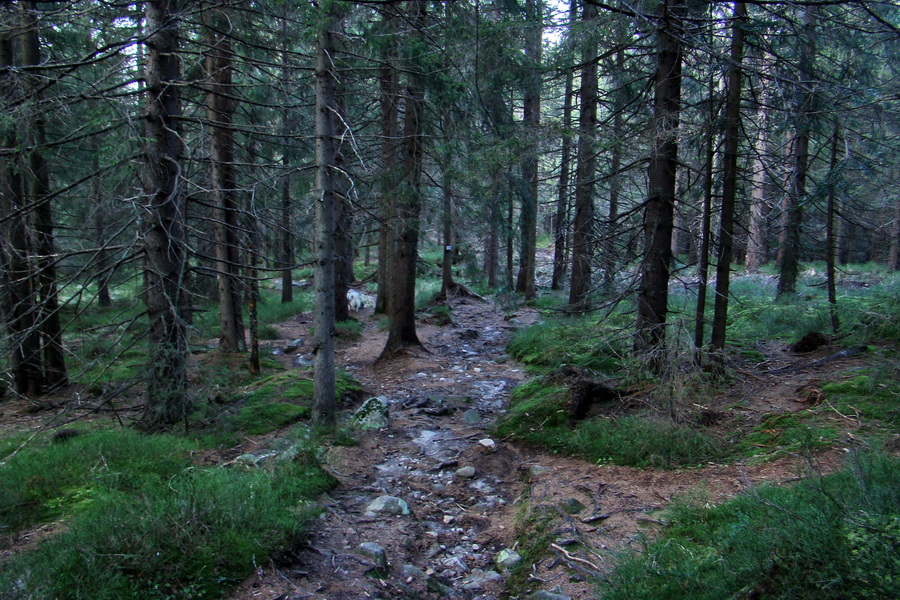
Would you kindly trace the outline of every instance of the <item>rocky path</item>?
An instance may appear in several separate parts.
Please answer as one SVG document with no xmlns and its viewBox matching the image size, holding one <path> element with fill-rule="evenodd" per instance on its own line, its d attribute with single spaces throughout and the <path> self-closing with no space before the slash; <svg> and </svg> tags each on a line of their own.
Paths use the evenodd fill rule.
<svg viewBox="0 0 900 600">
<path fill-rule="evenodd" d="M 676 495 L 702 483 L 712 499 L 730 496 L 756 482 L 789 480 L 798 474 L 798 461 L 792 457 L 752 467 L 713 465 L 679 472 L 643 470 L 607 465 L 592 465 L 560 457 L 539 455 L 491 436 L 492 424 L 508 403 L 510 390 L 526 378 L 520 366 L 507 360 L 504 349 L 514 328 L 539 318 L 530 310 L 506 316 L 489 302 L 459 300 L 454 303 L 452 326 L 419 325 L 419 335 L 425 347 L 387 362 L 375 362 L 386 338 L 371 314 L 360 315 L 365 325 L 363 341 L 339 349 L 337 361 L 364 385 L 369 396 L 381 397 L 389 407 L 390 424 L 383 429 L 358 433 L 356 446 L 328 448 L 324 464 L 341 483 L 323 502 L 324 510 L 307 545 L 278 564 L 263 565 L 231 595 L 233 600 L 330 600 L 442 598 L 476 599 L 521 598 L 581 599 L 595 597 L 589 580 L 609 566 L 610 553 L 635 542 L 640 533 L 660 525 L 654 514 Z M 522 524 L 529 515 L 537 523 L 525 536 L 547 535 L 552 552 L 533 565 L 520 596 L 508 596 L 506 561 L 515 562 Z M 283 338 L 303 337 L 307 323 L 300 321 L 286 326 Z"/>
<path fill-rule="evenodd" d="M 442 327 L 423 324 L 418 331 L 425 347 L 384 363 L 374 362 L 386 339 L 367 315 L 363 342 L 338 350 L 338 363 L 348 369 L 366 388 L 368 395 L 383 398 L 389 406 L 390 425 L 382 430 L 359 432 L 357 446 L 329 448 L 325 457 L 326 466 L 341 484 L 323 503 L 325 510 L 308 544 L 288 564 L 261 566 L 256 576 L 242 585 L 234 598 L 277 598 L 337 600 L 367 598 L 497 598 L 504 586 L 503 577 L 493 569 L 496 555 L 512 544 L 515 503 L 522 490 L 521 475 L 525 458 L 514 448 L 491 438 L 489 431 L 497 414 L 507 404 L 509 391 L 525 378 L 520 368 L 505 361 L 504 348 L 515 325 L 505 321 L 492 303 L 460 299 L 454 306 L 454 324 Z"/>
</svg>

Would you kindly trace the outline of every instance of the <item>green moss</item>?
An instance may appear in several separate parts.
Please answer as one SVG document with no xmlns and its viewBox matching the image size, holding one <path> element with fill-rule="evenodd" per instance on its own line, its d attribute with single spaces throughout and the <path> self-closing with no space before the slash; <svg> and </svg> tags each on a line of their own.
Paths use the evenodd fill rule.
<svg viewBox="0 0 900 600">
<path fill-rule="evenodd" d="M 304 418 L 308 418 L 311 414 L 311 407 L 285 403 L 253 403 L 241 409 L 232 419 L 232 424 L 238 429 L 252 435 L 262 435 L 283 427 Z"/>
<path fill-rule="evenodd" d="M 740 440 L 738 447 L 746 456 L 773 455 L 830 446 L 838 437 L 839 433 L 836 428 L 821 424 L 814 413 L 806 412 L 802 413 L 780 413 L 768 415 Z"/>
<path fill-rule="evenodd" d="M 827 384 L 822 388 L 826 398 L 835 408 L 845 414 L 852 415 L 894 431 L 900 430 L 900 383 L 882 373 L 873 373 L 854 376 L 848 379 Z"/>
</svg>

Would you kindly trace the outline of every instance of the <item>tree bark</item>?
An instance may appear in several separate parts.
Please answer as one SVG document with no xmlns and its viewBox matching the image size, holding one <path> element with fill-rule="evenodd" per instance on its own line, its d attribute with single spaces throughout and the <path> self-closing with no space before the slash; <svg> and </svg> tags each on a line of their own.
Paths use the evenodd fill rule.
<svg viewBox="0 0 900 600">
<path fill-rule="evenodd" d="M 825 257 L 826 267 L 826 282 L 828 298 L 830 309 L 830 316 L 832 331 L 835 336 L 839 335 L 840 324 L 837 312 L 837 306 L 835 272 L 835 258 L 834 219 L 836 211 L 836 193 L 837 183 L 836 178 L 838 166 L 838 154 L 840 134 L 840 123 L 836 122 L 832 141 L 830 169 L 831 177 L 827 199 L 826 214 L 826 253 Z"/>
<path fill-rule="evenodd" d="M 582 56 L 583 67 L 581 77 L 578 153 L 576 177 L 574 225 L 573 229 L 572 264 L 569 304 L 572 309 L 578 311 L 586 311 L 590 309 L 591 273 L 593 254 L 593 235 L 594 215 L 593 182 L 595 175 L 596 162 L 593 140 L 597 129 L 598 59 L 596 42 L 588 40 L 588 46 L 584 48 Z M 586 25 L 597 19 L 597 7 L 586 2 L 583 9 L 583 19 Z"/>
<path fill-rule="evenodd" d="M 349 307 L 347 299 L 347 294 L 355 280 L 354 265 L 355 250 L 353 240 L 353 229 L 354 215 L 351 201 L 352 185 L 344 168 L 344 159 L 340 146 L 336 146 L 335 195 L 335 284 L 334 288 L 335 300 L 335 321 L 345 321 L 350 319 Z M 346 113 L 343 98 L 343 89 L 340 83 L 336 82 L 335 109 L 340 116 Z M 335 132 L 335 141 L 342 139 L 347 132 Z M 341 119 L 337 117 L 333 120 L 336 124 Z"/>
<path fill-rule="evenodd" d="M 40 310 L 38 316 L 40 329 L 44 383 L 48 390 L 67 385 L 68 381 L 62 339 L 62 331 L 56 281 L 56 261 L 54 247 L 54 228 L 48 165 L 42 152 L 45 141 L 45 123 L 41 112 L 35 112 L 26 127 L 26 147 L 31 149 L 28 156 L 29 170 L 29 182 L 26 203 L 35 207 L 34 222 L 37 264 L 37 285 Z M 23 66 L 35 66 L 41 64 L 40 55 L 39 23 L 33 2 L 21 2 L 21 51 Z M 40 99 L 39 83 L 31 76 L 25 75 L 25 91 L 36 105 Z"/>
<path fill-rule="evenodd" d="M 667 308 L 669 271 L 678 150 L 677 133 L 680 113 L 683 30 L 682 22 L 683 0 L 660 0 L 659 7 L 657 42 L 657 70 L 654 83 L 654 127 L 655 135 L 651 152 L 648 196 L 644 213 L 644 253 L 637 301 L 636 350 L 648 355 L 664 346 Z"/>
<path fill-rule="evenodd" d="M 558 290 L 562 288 L 562 282 L 566 275 L 568 259 L 569 211 L 569 184 L 571 164 L 572 144 L 572 126 L 574 65 L 568 65 L 565 74 L 563 114 L 563 127 L 557 202 L 555 214 L 553 221 L 554 257 L 551 289 Z M 569 24 L 574 24 L 577 18 L 578 1 L 570 0 L 569 5 Z"/>
<path fill-rule="evenodd" d="M 815 40 L 815 32 L 817 9 L 814 4 L 805 8 L 806 12 L 804 19 L 803 34 L 800 39 L 801 47 L 799 61 L 799 82 L 795 93 L 793 169 L 787 196 L 786 220 L 779 279 L 777 289 L 777 298 L 795 293 L 800 261 L 800 240 L 803 215 L 803 200 L 806 193 L 806 179 L 808 167 L 810 135 L 814 108 L 813 73 L 816 45 Z"/>
<path fill-rule="evenodd" d="M 149 336 L 150 344 L 149 370 L 141 425 L 144 429 L 154 430 L 184 418 L 191 407 L 186 388 L 187 327 L 183 316 L 184 301 L 182 294 L 185 271 L 184 193 L 180 179 L 182 171 L 181 103 L 180 94 L 179 19 L 180 3 L 176 0 L 147 0 L 144 4 L 147 29 L 146 84 L 147 101 L 144 187 L 146 196 L 143 237 L 144 243 L 144 297 L 150 324 Z"/>
<path fill-rule="evenodd" d="M 417 336 L 415 324 L 415 287 L 420 214 L 421 206 L 422 143 L 423 93 L 424 88 L 420 65 L 414 60 L 406 65 L 407 77 L 402 145 L 403 163 L 403 180 L 397 195 L 394 253 L 391 267 L 390 304 L 390 327 L 385 347 L 380 358 L 387 358 L 403 347 L 410 346 L 422 346 Z M 407 4 L 411 38 L 417 43 L 424 39 L 426 14 L 426 3 L 422 0 L 410 0 Z"/>
<path fill-rule="evenodd" d="M 378 314 L 389 314 L 391 261 L 394 253 L 392 227 L 395 213 L 394 198 L 397 182 L 399 124 L 398 120 L 400 97 L 399 71 L 397 67 L 396 28 L 397 17 L 391 4 L 384 7 L 383 26 L 386 41 L 383 46 L 382 65 L 379 75 L 382 147 L 381 148 L 382 161 L 380 183 L 380 212 L 377 277 L 377 293 L 374 312 Z"/>
<path fill-rule="evenodd" d="M 247 350 L 242 312 L 242 284 L 240 276 L 241 254 L 237 203 L 235 197 L 233 113 L 234 109 L 232 83 L 233 60 L 229 29 L 231 22 L 224 8 L 207 5 L 203 7 L 209 47 L 206 57 L 206 68 L 208 80 L 207 109 L 210 132 L 210 185 L 212 198 L 215 238 L 216 271 L 218 288 L 220 325 L 219 351 L 236 352 Z"/>
<path fill-rule="evenodd" d="M 445 108 L 443 120 L 444 135 L 448 150 L 445 154 L 442 169 L 443 174 L 442 189 L 442 205 L 441 212 L 443 247 L 442 278 L 442 287 L 441 294 L 447 299 L 456 285 L 453 279 L 453 273 L 452 269 L 454 252 L 452 211 L 454 202 L 453 159 L 452 145 L 451 133 L 453 126 L 453 118 L 450 110 Z"/>
<path fill-rule="evenodd" d="M 754 152 L 749 231 L 746 258 L 746 271 L 753 273 L 758 272 L 760 268 L 767 260 L 767 216 L 769 207 L 766 198 L 767 171 L 766 158 L 768 147 L 768 112 L 767 108 L 769 96 L 767 85 L 768 81 L 763 81 L 760 102 L 756 110 L 758 127 Z M 767 75 L 767 69 L 763 66 L 763 75 Z"/>
<path fill-rule="evenodd" d="M 743 29 L 747 20 L 747 10 L 745 2 L 735 2 L 732 21 L 731 59 L 728 66 L 724 136 L 723 190 L 719 232 L 719 242 L 717 254 L 716 288 L 711 338 L 712 348 L 720 353 L 724 351 L 726 335 L 731 263 L 733 255 L 734 217 L 738 178 L 738 149 L 741 124 L 741 88 L 744 33 Z"/>
<path fill-rule="evenodd" d="M 525 7 L 527 24 L 526 29 L 525 53 L 530 71 L 524 93 L 523 119 L 529 141 L 525 157 L 522 163 L 522 174 L 525 184 L 520 221 L 521 232 L 519 260 L 520 264 L 515 291 L 523 294 L 527 300 L 536 297 L 535 280 L 539 169 L 539 134 L 541 102 L 542 6 L 542 0 L 526 0 Z"/>
<path fill-rule="evenodd" d="M 323 7 L 322 23 L 318 36 L 316 75 L 316 150 L 317 178 L 315 212 L 315 302 L 314 385 L 313 424 L 332 429 L 336 424 L 334 335 L 335 325 L 335 249 L 334 245 L 335 229 L 335 206 L 338 201 L 335 194 L 335 180 L 336 162 L 335 147 L 336 75 L 334 71 L 334 39 L 341 20 L 334 14 L 334 4 L 328 3 Z"/>
<path fill-rule="evenodd" d="M 606 294 L 612 294 L 614 290 L 617 257 L 615 243 L 618 217 L 619 199 L 621 188 L 621 177 L 619 172 L 621 168 L 623 139 L 623 118 L 622 113 L 627 103 L 627 89 L 622 76 L 614 95 L 613 138 L 611 150 L 609 205 L 608 207 L 607 220 L 604 229 L 604 236 L 602 248 L 603 288 Z M 620 48 L 616 56 L 616 68 L 619 74 L 624 75 L 625 55 L 624 49 Z"/>
<path fill-rule="evenodd" d="M 3 153 L 8 157 L 0 165 L 0 213 L 4 218 L 4 230 L 0 240 L 0 262 L 3 285 L 0 290 L 3 294 L 3 314 L 11 357 L 10 372 L 14 390 L 20 395 L 35 396 L 45 391 L 37 314 L 37 284 L 34 272 L 31 227 L 26 210 L 26 197 L 23 177 L 26 167 L 16 124 L 2 121 L 3 130 L 2 135 Z M 0 30 L 0 99 L 4 108 L 20 101 L 20 84 L 15 76 L 16 58 L 17 7 L 10 4 L 0 6 L 0 18 L 3 26 Z"/>
</svg>

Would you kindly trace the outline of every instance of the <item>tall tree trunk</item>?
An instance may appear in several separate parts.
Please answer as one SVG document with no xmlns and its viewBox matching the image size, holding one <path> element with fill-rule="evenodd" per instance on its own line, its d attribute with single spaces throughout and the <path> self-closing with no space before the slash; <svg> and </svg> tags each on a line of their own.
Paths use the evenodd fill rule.
<svg viewBox="0 0 900 600">
<path fill-rule="evenodd" d="M 335 284 L 334 288 L 335 300 L 335 321 L 345 321 L 350 319 L 347 294 L 355 280 L 354 265 L 355 248 L 353 242 L 353 230 L 354 214 L 350 197 L 353 187 L 343 166 L 343 153 L 340 147 L 336 147 L 335 210 Z M 345 114 L 342 85 L 336 81 L 336 104 L 335 109 L 339 115 Z M 335 132 L 336 141 L 343 138 L 347 131 Z M 342 119 L 335 117 L 336 123 Z"/>
<path fill-rule="evenodd" d="M 34 274 L 30 231 L 31 225 L 27 215 L 24 183 L 22 174 L 26 171 L 16 124 L 5 120 L 1 122 L 3 153 L 7 158 L 0 164 L 0 216 L 4 217 L 2 234 L 0 238 L 0 275 L 2 279 L 3 316 L 11 357 L 10 372 L 14 390 L 21 395 L 36 396 L 45 391 L 37 314 L 37 285 Z M 4 108 L 20 101 L 19 92 L 21 87 L 14 73 L 17 24 L 16 6 L 8 3 L 0 6 L 0 79 L 0 100 Z"/>
<path fill-rule="evenodd" d="M 570 177 L 572 146 L 572 126 L 574 65 L 567 65 L 565 74 L 561 158 L 557 201 L 555 215 L 553 222 L 554 258 L 551 289 L 560 290 L 566 273 L 568 258 L 567 251 L 568 247 L 567 242 L 569 227 L 568 219 L 569 211 L 569 181 Z M 576 22 L 578 2 L 574 0 L 569 1 L 569 22 L 571 27 Z"/>
<path fill-rule="evenodd" d="M 594 214 L 593 185 L 596 163 L 593 139 L 597 129 L 598 59 L 596 42 L 590 40 L 583 51 L 582 58 L 583 67 L 581 77 L 578 153 L 578 161 L 576 175 L 575 208 L 572 255 L 572 271 L 569 301 L 570 307 L 578 311 L 590 310 L 591 272 L 593 253 L 593 236 Z M 597 7 L 586 2 L 583 9 L 583 19 L 586 25 L 597 19 Z M 587 25 L 584 30 L 591 29 Z"/>
<path fill-rule="evenodd" d="M 746 265 L 747 271 L 753 273 L 758 272 L 760 268 L 767 260 L 767 219 L 768 209 L 766 195 L 767 174 L 766 159 L 768 148 L 768 112 L 767 108 L 769 96 L 767 84 L 765 80 L 760 91 L 761 96 L 759 104 L 756 109 L 758 127 L 754 149 L 750 218 L 746 258 Z M 763 65 L 763 75 L 767 75 L 767 69 Z"/>
<path fill-rule="evenodd" d="M 826 214 L 826 253 L 825 257 L 826 267 L 826 280 L 828 299 L 830 307 L 830 317 L 833 334 L 837 337 L 840 327 L 839 318 L 837 312 L 837 306 L 835 272 L 835 254 L 834 223 L 837 182 L 836 178 L 838 166 L 838 154 L 840 134 L 840 124 L 836 121 L 832 143 L 830 168 L 831 178 L 827 199 Z"/>
<path fill-rule="evenodd" d="M 210 182 L 214 220 L 216 267 L 218 288 L 220 325 L 219 350 L 226 352 L 238 352 L 246 349 L 242 309 L 242 285 L 240 277 L 241 262 L 237 204 L 235 196 L 233 114 L 234 110 L 232 83 L 233 60 L 231 44 L 230 20 L 222 7 L 214 7 L 207 4 L 204 8 L 204 19 L 207 30 L 209 48 L 206 57 L 206 67 L 208 80 L 207 109 L 210 131 Z"/>
<path fill-rule="evenodd" d="M 900 271 L 900 194 L 894 199 L 894 217 L 892 229 L 889 260 L 889 268 L 894 271 Z"/>
<path fill-rule="evenodd" d="M 695 313 L 694 346 L 698 351 L 694 357 L 699 361 L 699 350 L 703 347 L 705 331 L 705 315 L 709 278 L 709 262 L 711 240 L 713 189 L 714 185 L 715 131 L 715 110 L 713 73 L 711 70 L 708 88 L 709 102 L 709 113 L 706 125 L 705 155 L 703 201 L 700 229 L 700 241 L 698 251 L 698 282 L 697 301 Z"/>
<path fill-rule="evenodd" d="M 489 202 L 489 228 L 485 252 L 485 271 L 488 286 L 493 288 L 498 285 L 498 278 L 500 262 L 500 229 L 502 218 L 497 202 Z M 495 172 L 492 181 L 491 189 L 495 198 L 500 190 L 499 174 Z"/>
<path fill-rule="evenodd" d="M 112 303 L 109 287 L 110 276 L 108 254 L 106 249 L 107 243 L 106 206 L 103 195 L 103 178 L 100 172 L 99 155 L 99 144 L 94 143 L 92 147 L 93 156 L 92 163 L 93 174 L 91 188 L 93 215 L 94 239 L 97 250 L 96 257 L 94 261 L 98 287 L 97 300 L 100 307 L 109 307 Z"/>
<path fill-rule="evenodd" d="M 291 174 L 285 173 L 281 179 L 281 200 L 280 204 L 281 218 L 281 226 L 279 232 L 279 265 L 282 275 L 281 279 L 282 287 L 281 303 L 289 303 L 293 301 L 293 288 L 292 267 L 294 260 L 294 238 L 291 224 L 292 216 L 291 181 Z M 289 168 L 287 156 L 285 156 L 283 162 L 285 169 Z"/>
<path fill-rule="evenodd" d="M 627 103 L 627 89 L 622 77 L 614 94 L 613 139 L 611 150 L 609 206 L 608 207 L 607 221 L 605 225 L 602 252 L 603 280 L 603 289 L 606 294 L 612 294 L 614 290 L 616 266 L 616 249 L 615 244 L 618 216 L 619 199 L 622 179 L 619 173 L 622 161 L 623 127 L 623 112 Z M 616 54 L 616 71 L 624 76 L 625 52 L 621 47 Z"/>
<path fill-rule="evenodd" d="M 817 14 L 816 5 L 809 5 L 805 10 L 803 33 L 800 40 L 799 77 L 795 98 L 793 167 L 791 180 L 787 195 L 788 204 L 780 273 L 777 289 L 777 297 L 795 293 L 800 261 L 800 240 L 803 210 L 802 204 L 806 191 L 806 181 L 809 159 L 809 146 L 812 121 L 814 97 L 813 88 L 813 72 L 816 46 L 814 38 Z"/>
<path fill-rule="evenodd" d="M 386 5 L 384 9 L 383 26 L 385 33 L 385 40 L 379 79 L 380 90 L 382 171 L 380 181 L 380 223 L 379 230 L 377 280 L 377 293 L 374 312 L 378 314 L 390 314 L 390 276 L 394 251 L 393 243 L 394 235 L 391 229 L 395 216 L 394 196 L 396 192 L 397 180 L 399 124 L 398 120 L 400 96 L 399 71 L 397 67 L 396 28 L 396 16 L 392 5 Z"/>
<path fill-rule="evenodd" d="M 180 94 L 179 17 L 180 3 L 176 0 L 148 0 L 144 3 L 147 29 L 146 91 L 147 98 L 144 188 L 147 196 L 144 220 L 144 297 L 150 324 L 149 338 L 150 344 L 149 371 L 146 387 L 144 412 L 141 423 L 145 429 L 153 430 L 184 418 L 190 408 L 186 387 L 187 328 L 183 315 L 184 300 L 182 294 L 185 271 L 184 191 L 180 184 L 182 170 L 181 103 Z"/>
<path fill-rule="evenodd" d="M 68 383 L 62 340 L 62 331 L 56 282 L 56 261 L 54 247 L 54 229 L 48 165 L 41 151 L 45 142 L 45 122 L 40 112 L 36 111 L 26 129 L 26 146 L 31 149 L 28 157 L 30 182 L 28 186 L 27 204 L 35 206 L 35 234 L 37 261 L 37 284 L 40 307 L 39 320 L 43 358 L 44 382 L 49 389 L 61 387 Z M 39 24 L 34 2 L 21 2 L 21 53 L 24 67 L 40 65 L 40 40 L 38 30 Z M 39 82 L 26 75 L 24 88 L 36 105 L 39 100 Z"/>
<path fill-rule="evenodd" d="M 520 251 L 520 266 L 517 279 L 516 291 L 523 294 L 527 300 L 536 296 L 535 281 L 539 170 L 539 146 L 538 142 L 540 121 L 542 34 L 542 0 L 525 0 L 527 25 L 526 34 L 525 52 L 530 70 L 524 96 L 523 117 L 529 142 L 527 153 L 522 163 L 522 174 L 525 184 L 520 221 L 521 230 Z"/>
<path fill-rule="evenodd" d="M 453 240 L 452 214 L 454 199 L 453 163 L 454 157 L 451 148 L 451 133 L 453 126 L 453 118 L 449 109 L 445 109 L 443 120 L 445 139 L 448 149 L 444 157 L 442 189 L 442 207 L 441 212 L 443 247 L 442 278 L 442 288 L 441 293 L 447 300 L 456 286 L 453 278 L 453 259 L 455 248 Z"/>
<path fill-rule="evenodd" d="M 407 67 L 403 138 L 403 181 L 397 195 L 397 209 L 396 236 L 391 274 L 390 327 L 385 347 L 381 354 L 382 359 L 388 357 L 404 346 L 422 346 L 416 334 L 415 321 L 415 288 L 420 212 L 421 208 L 422 140 L 423 97 L 424 89 L 421 67 L 414 59 Z M 416 44 L 424 41 L 426 13 L 426 3 L 422 0 L 409 0 L 408 5 L 408 18 L 411 28 L 410 35 Z"/>
<path fill-rule="evenodd" d="M 325 3 L 318 38 L 316 77 L 316 148 L 317 178 L 315 212 L 315 299 L 314 388 L 313 423 L 332 429 L 336 423 L 334 334 L 335 330 L 335 246 L 335 207 L 338 201 L 335 191 L 336 153 L 335 127 L 336 95 L 336 74 L 334 70 L 335 36 L 341 22 L 334 12 L 334 3 Z"/>
<path fill-rule="evenodd" d="M 743 29 L 747 20 L 747 11 L 745 2 L 735 2 L 732 21 L 731 59 L 728 66 L 724 143 L 723 190 L 719 232 L 719 242 L 717 254 L 716 287 L 711 339 L 712 348 L 720 352 L 724 351 L 726 335 L 731 262 L 733 257 L 734 215 L 737 192 L 738 172 L 738 149 L 741 124 L 741 87 L 744 33 Z"/>
<path fill-rule="evenodd" d="M 650 353 L 664 346 L 667 309 L 669 272 L 678 151 L 677 134 L 680 113 L 682 56 L 683 52 L 683 0 L 660 0 L 657 39 L 657 69 L 654 85 L 654 138 L 650 164 L 648 199 L 645 205 L 644 220 L 644 253 L 637 301 L 636 348 L 639 352 Z"/>
</svg>

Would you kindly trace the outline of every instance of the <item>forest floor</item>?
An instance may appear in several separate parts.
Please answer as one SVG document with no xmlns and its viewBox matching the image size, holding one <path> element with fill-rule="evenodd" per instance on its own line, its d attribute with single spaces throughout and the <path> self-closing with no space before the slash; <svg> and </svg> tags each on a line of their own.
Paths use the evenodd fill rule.
<svg viewBox="0 0 900 600">
<path fill-rule="evenodd" d="M 522 367 L 506 357 L 505 347 L 514 329 L 540 320 L 539 312 L 525 307 L 511 315 L 489 301 L 466 298 L 452 301 L 452 324 L 443 326 L 419 322 L 418 334 L 423 346 L 384 362 L 377 360 L 387 337 L 369 307 L 354 315 L 365 326 L 359 341 L 342 343 L 337 350 L 337 363 L 360 381 L 368 397 L 381 396 L 389 402 L 391 421 L 386 429 L 356 433 L 357 445 L 330 447 L 323 456 L 328 470 L 340 481 L 338 487 L 320 501 L 324 509 L 307 542 L 291 556 L 259 567 L 231 596 L 231 600 L 356 600 L 366 598 L 524 598 L 533 590 L 553 591 L 575 599 L 596 597 L 589 580 L 610 567 L 612 554 L 638 544 L 642 532 L 651 533 L 661 525 L 658 513 L 676 497 L 698 490 L 715 503 L 761 483 L 788 483 L 812 473 L 833 471 L 854 442 L 853 433 L 858 424 L 851 415 L 829 414 L 841 434 L 837 442 L 807 458 L 786 454 L 765 460 L 703 465 L 681 470 L 636 469 L 612 465 L 597 465 L 539 451 L 492 437 L 493 424 L 507 407 L 511 390 L 528 378 Z M 716 415 L 709 427 L 723 432 L 758 425 L 765 416 L 806 410 L 819 385 L 864 363 L 865 356 L 833 361 L 819 368 L 771 375 L 738 369 L 732 385 L 715 398 L 704 399 L 704 413 Z M 511 596 L 507 580 L 494 574 L 496 554 L 536 535 L 545 535 L 551 551 L 521 575 Z M 297 338 L 308 339 L 311 315 L 301 315 L 279 326 L 281 341 L 270 342 L 269 352 Z M 410 505 L 411 515 L 374 513 L 367 506 L 384 494 L 400 498 Z M 778 345 L 767 345 L 768 369 L 796 363 L 799 358 Z M 380 567 L 372 554 L 359 551 L 364 542 L 384 548 L 388 567 Z M 803 363 L 829 354 L 824 350 L 803 357 Z M 233 452 L 249 452 L 258 441 L 249 441 Z"/>
</svg>

